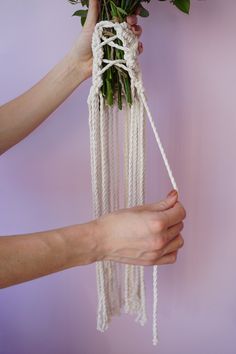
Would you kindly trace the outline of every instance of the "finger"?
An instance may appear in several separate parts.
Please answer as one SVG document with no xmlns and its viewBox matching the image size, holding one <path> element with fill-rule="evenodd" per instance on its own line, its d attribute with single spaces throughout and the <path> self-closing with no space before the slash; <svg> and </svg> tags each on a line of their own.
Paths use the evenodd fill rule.
<svg viewBox="0 0 236 354">
<path fill-rule="evenodd" d="M 151 254 L 146 257 L 141 259 L 135 258 L 126 257 L 112 256 L 111 260 L 121 263 L 126 264 L 134 265 L 149 266 L 166 264 L 170 264 L 175 262 L 177 258 L 177 250 L 175 250 L 171 252 L 160 257 L 157 257 L 156 254 Z"/>
<path fill-rule="evenodd" d="M 161 211 L 161 214 L 164 218 L 166 222 L 168 227 L 169 227 L 178 223 L 182 221 L 186 216 L 186 212 L 184 208 L 181 203 L 177 202 L 173 207 L 166 210 Z M 160 214 L 159 215 L 160 217 Z"/>
<path fill-rule="evenodd" d="M 144 43 L 140 42 L 138 44 L 138 53 L 141 54 L 142 53 L 144 49 L 143 48 L 143 44 Z"/>
<path fill-rule="evenodd" d="M 134 25 L 133 26 L 132 24 L 131 29 L 135 35 L 139 38 L 141 36 L 142 32 L 142 27 L 136 24 Z"/>
<path fill-rule="evenodd" d="M 164 247 L 162 251 L 163 256 L 177 250 L 182 247 L 183 247 L 184 243 L 184 240 L 181 234 L 179 234 L 176 238 L 171 241 Z"/>
<path fill-rule="evenodd" d="M 166 239 L 167 243 L 174 239 L 179 233 L 183 230 L 184 224 L 185 223 L 181 222 L 175 225 L 170 227 L 166 232 Z"/>
<path fill-rule="evenodd" d="M 178 194 L 177 190 L 172 190 L 167 196 L 166 198 L 160 201 L 159 202 L 152 205 L 152 210 L 155 211 L 163 211 L 173 207 L 176 203 L 178 199 Z"/>
<path fill-rule="evenodd" d="M 137 24 L 138 20 L 136 15 L 130 15 L 132 16 L 127 16 L 126 18 L 126 22 L 130 25 L 132 26 L 133 25 Z"/>
<path fill-rule="evenodd" d="M 178 194 L 176 190 L 172 190 L 176 192 L 171 195 L 169 193 L 167 198 L 162 200 L 157 203 L 147 204 L 140 206 L 135 207 L 136 209 L 141 211 L 145 210 L 154 211 L 161 211 L 166 210 L 173 207 L 175 203 L 176 203 L 178 198 Z"/>
<path fill-rule="evenodd" d="M 93 28 L 97 22 L 98 18 L 99 10 L 99 1 L 97 0 L 89 0 L 89 5 L 88 12 L 84 26 L 84 28 Z"/>
<path fill-rule="evenodd" d="M 141 9 L 140 5 L 139 7 L 137 7 L 135 11 L 135 15 L 139 15 L 141 10 Z"/>
<path fill-rule="evenodd" d="M 174 251 L 158 259 L 155 264 L 157 265 L 172 264 L 176 262 L 177 258 L 177 251 Z"/>
</svg>

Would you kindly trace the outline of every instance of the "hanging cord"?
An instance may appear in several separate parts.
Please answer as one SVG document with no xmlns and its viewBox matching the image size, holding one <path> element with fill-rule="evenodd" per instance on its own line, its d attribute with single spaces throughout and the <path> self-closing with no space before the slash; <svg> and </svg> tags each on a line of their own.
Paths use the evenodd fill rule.
<svg viewBox="0 0 236 354">
<path fill-rule="evenodd" d="M 99 194 L 99 189 L 100 184 L 96 181 L 101 179 L 98 169 L 98 162 L 101 157 L 97 151 L 97 143 L 95 140 L 100 138 L 96 134 L 96 119 L 100 114 L 98 105 L 98 101 L 105 99 L 99 94 L 102 84 L 102 74 L 109 68 L 114 65 L 123 69 L 129 73 L 131 80 L 131 87 L 136 90 L 136 97 L 141 101 L 146 112 L 154 134 L 157 143 L 171 182 L 174 189 L 178 190 L 176 183 L 171 170 L 163 147 L 145 97 L 141 73 L 137 59 L 138 53 L 138 39 L 128 27 L 127 22 L 118 23 L 114 23 L 110 21 L 102 21 L 96 24 L 92 39 L 93 61 L 93 81 L 88 98 L 89 111 L 90 117 L 91 156 L 92 179 L 95 216 L 99 216 L 102 212 L 99 203 L 99 198 L 102 198 Z M 109 321 L 108 312 L 106 305 L 106 290 L 104 285 L 105 275 L 104 268 L 101 266 L 98 270 L 98 291 L 100 311 L 100 329 L 105 330 Z M 153 268 L 153 345 L 158 344 L 157 325 L 157 309 L 158 293 L 157 289 L 158 271 L 158 267 L 156 264 Z M 109 60 L 103 58 L 103 52 L 102 47 L 107 44 L 110 46 L 124 51 L 124 59 Z M 128 185 L 132 179 L 133 173 L 137 169 L 137 165 L 133 168 L 131 158 L 135 157 L 129 154 L 132 143 L 132 135 L 135 132 L 130 131 L 130 123 L 128 135 L 131 139 L 128 143 L 127 154 L 126 158 L 128 167 Z M 137 202 L 136 190 L 141 187 L 136 185 L 136 180 L 131 193 L 128 187 L 128 199 L 130 204 Z M 103 28 L 114 28 L 116 32 L 113 36 L 108 38 L 103 35 Z M 130 284 L 127 283 L 126 294 L 127 298 L 126 301 L 127 311 L 130 306 L 129 297 L 129 288 Z M 123 45 L 119 45 L 113 42 L 117 37 L 122 41 Z M 145 299 L 143 286 L 140 291 L 144 299 Z M 140 279 L 143 280 L 143 269 L 141 268 Z M 145 322 L 145 311 L 142 311 L 143 316 L 142 321 Z M 130 272 L 128 272 L 126 281 L 129 282 Z M 134 278 L 131 280 L 135 281 L 137 275 L 134 271 Z M 102 69 L 102 62 L 107 64 Z M 144 200 L 142 196 L 138 200 Z M 133 89 L 133 99 L 135 94 Z"/>
</svg>

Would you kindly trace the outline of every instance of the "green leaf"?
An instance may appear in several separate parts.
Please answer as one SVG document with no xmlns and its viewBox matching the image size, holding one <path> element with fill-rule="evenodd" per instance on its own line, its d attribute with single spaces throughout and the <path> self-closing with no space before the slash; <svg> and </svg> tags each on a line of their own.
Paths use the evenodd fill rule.
<svg viewBox="0 0 236 354">
<path fill-rule="evenodd" d="M 172 2 L 178 9 L 187 14 L 189 14 L 190 8 L 190 0 L 173 0 Z"/>
<path fill-rule="evenodd" d="M 74 5 L 78 4 L 78 0 L 67 0 L 73 5 Z"/>
<path fill-rule="evenodd" d="M 124 15 L 127 16 L 127 12 L 123 9 L 119 7 L 116 7 L 119 12 Z"/>
<path fill-rule="evenodd" d="M 87 6 L 88 8 L 89 4 L 88 0 L 81 0 L 81 5 L 83 6 Z"/>
<path fill-rule="evenodd" d="M 111 1 L 110 0 L 111 11 L 112 17 L 118 17 L 119 16 L 117 8 L 115 4 Z"/>
<path fill-rule="evenodd" d="M 86 20 L 86 17 L 81 17 L 81 24 L 83 27 Z"/>
<path fill-rule="evenodd" d="M 139 6 L 140 10 L 139 12 L 139 16 L 144 17 L 148 17 L 149 15 L 149 11 L 146 9 L 140 4 Z"/>
<path fill-rule="evenodd" d="M 76 16 L 85 17 L 86 18 L 88 11 L 89 10 L 78 10 L 71 16 Z"/>
</svg>

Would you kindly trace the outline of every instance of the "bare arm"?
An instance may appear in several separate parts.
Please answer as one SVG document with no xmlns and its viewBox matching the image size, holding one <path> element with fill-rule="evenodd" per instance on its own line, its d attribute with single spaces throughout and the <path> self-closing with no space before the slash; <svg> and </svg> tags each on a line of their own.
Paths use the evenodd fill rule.
<svg viewBox="0 0 236 354">
<path fill-rule="evenodd" d="M 98 0 L 90 0 L 89 10 L 86 22 L 79 37 L 67 55 L 37 83 L 25 93 L 5 104 L 0 107 L 0 155 L 23 139 L 45 120 L 82 82 L 92 75 L 92 55 L 91 44 L 94 27 L 97 21 L 98 13 Z M 141 27 L 137 25 L 137 16 L 129 16 L 126 21 L 135 34 L 139 37 L 142 31 Z M 139 52 L 142 53 L 142 46 L 139 46 Z"/>
<path fill-rule="evenodd" d="M 97 21 L 98 13 L 98 0 L 91 0 L 87 19 L 79 37 L 67 55 L 43 78 L 29 90 L 18 97 L 0 107 L 0 154 L 19 142 L 31 132 L 51 114 L 80 84 L 84 80 L 91 76 L 92 68 L 92 56 L 91 45 L 93 30 Z"/>
<path fill-rule="evenodd" d="M 183 239 L 180 232 L 183 228 L 183 220 L 186 215 L 184 208 L 177 200 L 177 192 L 175 195 L 155 204 L 120 210 L 103 216 L 98 219 L 85 224 L 68 226 L 63 228 L 23 235 L 5 236 L 0 237 L 0 288 L 6 287 L 24 282 L 69 268 L 104 260 L 111 260 L 123 263 L 141 265 L 167 264 L 175 262 L 178 249 L 183 246 Z"/>
<path fill-rule="evenodd" d="M 46 119 L 74 90 L 82 81 L 86 79 L 86 73 L 84 72 L 82 64 L 80 64 L 75 52 L 71 51 L 43 78 L 29 90 L 18 97 L 0 107 L 0 154 L 1 154 L 24 138 Z"/>
<path fill-rule="evenodd" d="M 71 226 L 42 232 L 38 232 L 31 234 L 11 236 L 4 236 L 0 237 L 0 288 L 2 288 L 30 280 L 75 266 L 91 263 L 98 258 L 98 249 L 96 239 L 96 235 L 93 231 L 93 222 L 85 224 Z"/>
</svg>

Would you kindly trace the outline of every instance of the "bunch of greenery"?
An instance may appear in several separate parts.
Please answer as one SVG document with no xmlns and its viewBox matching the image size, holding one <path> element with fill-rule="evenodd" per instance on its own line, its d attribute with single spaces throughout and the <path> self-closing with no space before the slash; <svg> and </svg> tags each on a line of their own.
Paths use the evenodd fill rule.
<svg viewBox="0 0 236 354">
<path fill-rule="evenodd" d="M 122 108 L 122 97 L 125 96 L 127 102 L 131 105 L 132 103 L 132 99 L 130 81 L 130 77 L 127 71 L 116 66 L 112 66 L 103 73 L 103 84 L 101 89 L 108 105 L 113 106 L 114 98 L 117 94 L 118 100 L 118 106 L 121 111 Z M 149 12 L 143 5 L 143 3 L 148 3 L 152 0 L 99 0 L 100 8 L 99 21 L 106 20 L 117 22 L 121 22 L 125 21 L 126 17 L 138 13 L 142 17 L 149 17 Z M 84 9 L 80 9 L 74 12 L 72 16 L 80 16 L 82 26 L 84 25 L 88 12 L 89 0 L 67 0 L 74 5 L 80 3 Z M 108 45 L 104 45 L 104 58 L 109 60 L 124 59 L 124 53 L 121 49 L 112 48 Z M 188 14 L 190 10 L 190 0 L 157 0 L 160 1 L 168 1 L 184 13 Z M 114 29 L 104 29 L 104 37 L 114 36 Z M 116 38 L 115 43 L 122 45 L 120 40 Z"/>
</svg>

